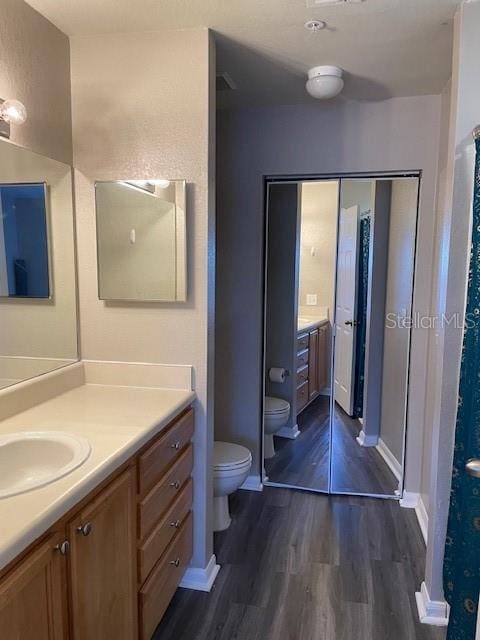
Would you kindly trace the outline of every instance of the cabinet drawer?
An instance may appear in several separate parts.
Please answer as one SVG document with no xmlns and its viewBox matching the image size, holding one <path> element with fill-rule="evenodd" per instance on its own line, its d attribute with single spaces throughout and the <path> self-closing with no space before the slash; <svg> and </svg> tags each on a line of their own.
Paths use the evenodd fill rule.
<svg viewBox="0 0 480 640">
<path fill-rule="evenodd" d="M 303 351 L 304 350 L 308 348 L 309 344 L 309 339 L 308 332 L 307 334 L 299 335 L 297 338 L 297 352 Z"/>
<path fill-rule="evenodd" d="M 308 364 L 309 356 L 309 350 L 307 349 L 297 354 L 297 370 L 303 367 Z"/>
<path fill-rule="evenodd" d="M 308 381 L 309 373 L 309 369 L 308 365 L 303 367 L 297 371 L 296 380 L 296 386 L 299 387 L 304 383 Z"/>
<path fill-rule="evenodd" d="M 181 450 L 188 444 L 193 434 L 194 426 L 194 411 L 190 409 L 154 443 L 142 454 L 139 457 L 139 493 L 142 495 L 149 491 L 158 480 L 165 472 L 168 467 L 178 455 Z"/>
<path fill-rule="evenodd" d="M 172 501 L 178 494 L 192 472 L 193 466 L 193 447 L 190 443 L 186 449 L 170 469 L 142 500 L 138 503 L 138 517 L 139 531 L 138 536 L 140 540 L 144 539 L 161 517 Z"/>
<path fill-rule="evenodd" d="M 139 579 L 142 584 L 175 535 L 191 509 L 193 496 L 193 481 L 189 479 L 176 500 L 157 526 L 139 549 L 138 554 L 138 563 Z"/>
<path fill-rule="evenodd" d="M 308 402 L 309 397 L 308 388 L 308 382 L 306 382 L 297 388 L 297 414 L 305 407 Z"/>
<path fill-rule="evenodd" d="M 182 578 L 191 558 L 193 546 L 193 518 L 190 512 L 173 542 L 168 548 L 139 592 L 139 605 L 141 640 L 150 640 L 154 632 L 174 594 L 177 587 Z"/>
</svg>

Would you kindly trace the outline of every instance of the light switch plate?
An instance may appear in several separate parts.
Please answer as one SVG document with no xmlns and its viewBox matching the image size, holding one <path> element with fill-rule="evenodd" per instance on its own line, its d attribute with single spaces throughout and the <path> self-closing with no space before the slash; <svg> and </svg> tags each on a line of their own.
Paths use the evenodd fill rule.
<svg viewBox="0 0 480 640">
<path fill-rule="evenodd" d="M 306 297 L 306 305 L 309 306 L 316 306 L 317 304 L 317 294 L 307 294 Z"/>
</svg>

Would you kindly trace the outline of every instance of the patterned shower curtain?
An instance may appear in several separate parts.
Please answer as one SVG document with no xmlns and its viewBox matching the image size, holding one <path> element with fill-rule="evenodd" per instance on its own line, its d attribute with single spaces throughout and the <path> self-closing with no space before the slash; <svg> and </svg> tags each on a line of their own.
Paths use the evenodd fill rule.
<svg viewBox="0 0 480 640">
<path fill-rule="evenodd" d="M 466 319 L 461 366 L 450 508 L 444 560 L 444 582 L 445 596 L 451 607 L 447 640 L 473 640 L 475 636 L 480 583 L 480 479 L 469 476 L 465 471 L 465 463 L 471 458 L 480 458 L 480 139 L 477 138 L 472 239 L 466 313 Z"/>
<path fill-rule="evenodd" d="M 357 314 L 356 318 L 357 322 L 354 391 L 354 400 L 353 417 L 358 418 L 363 416 L 364 383 L 367 309 L 368 282 L 369 270 L 370 228 L 370 215 L 363 215 L 360 220 L 360 231 L 359 235 L 360 243 L 360 249 L 358 275 L 357 290 Z"/>
</svg>

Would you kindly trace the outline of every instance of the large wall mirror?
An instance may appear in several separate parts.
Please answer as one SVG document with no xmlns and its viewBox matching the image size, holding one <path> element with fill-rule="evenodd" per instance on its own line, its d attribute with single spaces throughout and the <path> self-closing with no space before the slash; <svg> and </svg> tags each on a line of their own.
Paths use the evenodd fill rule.
<svg viewBox="0 0 480 640">
<path fill-rule="evenodd" d="M 264 461 L 265 473 L 271 483 L 324 492 L 398 497 L 402 495 L 408 406 L 410 350 L 419 186 L 419 176 L 379 176 L 300 181 L 273 181 L 268 185 L 265 330 Z"/>
<path fill-rule="evenodd" d="M 0 389 L 74 362 L 78 359 L 77 330 L 77 311 L 72 184 L 72 171 L 70 166 L 35 153 L 5 140 L 0 140 L 0 373 Z"/>
<path fill-rule="evenodd" d="M 122 301 L 186 301 L 186 231 L 185 180 L 130 180 L 107 182 L 95 182 L 96 206 L 98 276 L 98 291 L 100 299 Z"/>
</svg>

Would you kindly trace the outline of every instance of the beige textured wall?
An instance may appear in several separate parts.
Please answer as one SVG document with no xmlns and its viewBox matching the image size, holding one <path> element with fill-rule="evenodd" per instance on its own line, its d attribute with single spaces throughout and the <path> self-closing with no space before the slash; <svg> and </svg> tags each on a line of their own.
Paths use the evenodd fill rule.
<svg viewBox="0 0 480 640">
<path fill-rule="evenodd" d="M 75 38 L 71 40 L 74 154 L 78 244 L 80 312 L 82 356 L 88 359 L 137 361 L 194 365 L 194 387 L 198 395 L 195 440 L 195 544 L 193 565 L 203 567 L 212 553 L 211 514 L 211 447 L 213 411 L 207 393 L 207 334 L 213 331 L 212 302 L 207 296 L 214 274 L 208 267 L 213 255 L 211 191 L 213 186 L 211 136 L 214 142 L 212 103 L 213 52 L 208 29 L 141 33 Z M 187 179 L 188 303 L 107 303 L 98 300 L 97 289 L 94 190 L 94 180 L 158 178 Z"/>
<path fill-rule="evenodd" d="M 11 139 L 21 145 L 58 160 L 71 164 L 72 152 L 69 44 L 67 36 L 60 31 L 22 0 L 2 0 L 0 22 L 0 98 L 17 98 L 24 103 L 28 112 L 28 121 L 22 127 L 12 127 Z"/>
<path fill-rule="evenodd" d="M 332 318 L 335 282 L 338 193 L 339 186 L 337 181 L 303 183 L 301 195 L 300 269 L 299 274 L 299 306 L 305 307 L 307 293 L 317 294 L 317 307 L 328 307 L 330 316 Z M 316 310 L 315 306 L 303 308 L 305 312 L 315 314 Z"/>
</svg>

